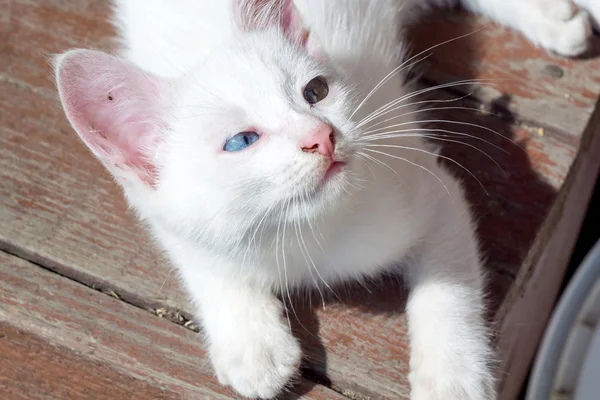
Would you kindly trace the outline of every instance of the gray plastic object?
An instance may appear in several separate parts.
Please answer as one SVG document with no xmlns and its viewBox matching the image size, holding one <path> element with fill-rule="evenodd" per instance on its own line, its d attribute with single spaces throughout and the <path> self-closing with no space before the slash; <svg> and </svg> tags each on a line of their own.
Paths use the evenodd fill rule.
<svg viewBox="0 0 600 400">
<path fill-rule="evenodd" d="M 547 328 L 534 365 L 525 400 L 596 400 L 600 398 L 600 239 L 585 258 L 565 290 L 552 316 Z"/>
</svg>

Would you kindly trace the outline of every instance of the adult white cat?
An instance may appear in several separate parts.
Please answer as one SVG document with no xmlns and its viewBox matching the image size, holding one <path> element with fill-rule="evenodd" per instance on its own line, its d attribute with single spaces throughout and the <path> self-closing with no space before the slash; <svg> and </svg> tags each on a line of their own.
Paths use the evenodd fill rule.
<svg viewBox="0 0 600 400">
<path fill-rule="evenodd" d="M 419 135 L 424 133 L 415 119 L 401 71 L 388 75 L 399 63 L 402 40 L 398 28 L 426 3 L 413 0 L 305 0 L 294 2 L 279 0 L 117 0 L 115 17 L 122 34 L 124 59 L 89 50 L 71 50 L 56 59 L 57 84 L 66 114 L 77 133 L 121 184 L 128 199 L 175 264 L 196 305 L 207 338 L 209 354 L 219 380 L 245 396 L 267 398 L 278 394 L 297 371 L 301 356 L 298 341 L 291 335 L 278 294 L 300 287 L 331 285 L 350 278 L 377 274 L 401 262 L 411 291 L 407 307 L 410 330 L 412 399 L 494 399 L 492 356 L 483 318 L 482 273 L 471 218 L 459 183 L 438 165 Z M 569 56 L 584 51 L 589 29 L 586 13 L 574 14 L 566 0 L 468 0 L 465 5 L 513 26 L 541 45 Z M 451 5 L 451 1 L 436 0 L 437 5 Z"/>
</svg>

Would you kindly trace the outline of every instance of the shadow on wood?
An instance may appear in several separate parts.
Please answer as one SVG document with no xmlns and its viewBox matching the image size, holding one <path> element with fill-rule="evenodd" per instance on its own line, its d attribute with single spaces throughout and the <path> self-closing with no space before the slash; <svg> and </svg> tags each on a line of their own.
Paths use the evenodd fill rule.
<svg viewBox="0 0 600 400">
<path fill-rule="evenodd" d="M 564 135 L 537 127 L 530 129 L 519 126 L 517 118 L 510 112 L 511 93 L 501 93 L 485 107 L 472 98 L 465 98 L 463 93 L 468 90 L 463 87 L 461 91 L 454 91 L 454 96 L 446 91 L 434 90 L 412 100 L 418 102 L 430 100 L 443 101 L 421 104 L 425 112 L 414 115 L 418 119 L 430 121 L 424 124 L 433 129 L 453 131 L 472 136 L 437 142 L 442 148 L 443 163 L 463 182 L 466 194 L 477 222 L 477 229 L 488 275 L 489 303 L 488 319 L 492 326 L 497 312 L 558 192 L 547 180 L 553 176 L 560 183 L 567 172 L 555 167 L 533 135 L 555 135 L 558 142 L 564 140 Z M 393 395 L 377 388 L 376 383 L 365 389 L 364 383 L 355 385 L 350 377 L 357 368 L 359 360 L 349 360 L 342 371 L 328 371 L 326 348 L 334 346 L 365 349 L 365 355 L 370 358 L 370 366 L 377 365 L 376 352 L 369 353 L 368 349 L 385 349 L 386 357 L 396 359 L 397 372 L 384 371 L 386 378 L 393 376 L 405 382 L 408 371 L 408 346 L 404 313 L 407 293 L 398 274 L 399 268 L 393 267 L 391 271 L 375 281 L 334 288 L 335 294 L 328 293 L 324 302 L 318 293 L 312 293 L 309 298 L 298 298 L 288 312 L 296 333 L 301 338 L 307 355 L 305 368 L 308 375 L 328 385 L 343 380 L 345 386 L 379 398 Z M 446 24 L 438 19 L 422 28 L 437 34 L 421 34 L 435 44 L 462 36 L 451 45 L 444 45 L 432 50 L 438 60 L 443 59 L 444 66 L 458 56 L 462 65 L 479 65 L 481 44 L 475 35 L 467 35 L 479 27 L 473 24 Z M 367 326 L 352 327 L 352 323 L 361 324 L 361 319 L 354 320 L 337 315 L 331 319 L 327 315 L 338 313 L 341 307 L 350 307 L 375 319 Z M 476 80 L 479 76 L 476 67 L 471 71 L 463 69 L 459 72 L 462 80 Z M 328 326 L 327 343 L 321 341 L 320 330 L 334 319 L 338 320 L 334 328 Z M 381 332 L 374 332 L 378 323 L 386 326 Z M 565 147 L 566 156 L 572 156 L 570 149 Z M 421 43 L 413 53 L 424 48 Z M 382 365 L 391 365 L 387 359 Z M 337 311 L 328 313 L 330 307 Z"/>
</svg>

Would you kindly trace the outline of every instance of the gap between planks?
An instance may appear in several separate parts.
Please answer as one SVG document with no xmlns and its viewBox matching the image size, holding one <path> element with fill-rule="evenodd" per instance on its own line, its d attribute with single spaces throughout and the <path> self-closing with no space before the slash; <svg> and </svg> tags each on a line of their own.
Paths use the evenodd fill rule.
<svg viewBox="0 0 600 400">
<path fill-rule="evenodd" d="M 31 121 L 40 122 L 22 127 L 23 137 L 17 136 L 7 144 L 6 216 L 9 228 L 0 244 L 5 250 L 34 262 L 71 279 L 106 292 L 115 291 L 120 298 L 140 308 L 156 310 L 171 306 L 165 313 L 179 322 L 188 317 L 177 310 L 190 310 L 181 292 L 174 287 L 164 291 L 169 297 L 159 298 L 157 294 L 161 282 L 145 282 L 158 266 L 144 239 L 140 240 L 140 226 L 132 221 L 124 206 L 121 193 L 83 146 L 75 140 L 65 123 L 51 130 L 39 130 L 45 118 L 43 111 L 40 118 Z M 385 315 L 366 316 L 363 309 L 356 307 L 338 307 L 319 312 L 312 320 L 323 343 L 311 343 L 309 356 L 314 362 L 311 366 L 317 375 L 326 373 L 334 384 L 363 393 L 372 393 L 375 398 L 396 398 L 407 395 L 408 347 L 405 336 L 406 324 L 403 316 L 389 320 Z M 48 147 L 38 148 L 45 155 L 29 154 L 36 149 L 38 143 L 45 143 L 51 138 L 49 145 L 59 154 L 48 158 Z M 504 123 L 500 129 L 508 134 L 513 134 L 513 124 Z M 16 93 L 16 97 L 30 99 L 23 90 Z M 122 279 L 132 272 L 130 281 Z M 40 167 L 51 162 L 52 168 Z M 24 146 L 23 141 L 32 142 L 30 146 Z M 476 117 L 468 114 L 467 122 Z M 10 222 L 15 222 L 11 233 Z M 403 304 L 398 301 L 396 310 Z M 368 358 L 363 352 L 368 348 Z M 15 183 L 10 180 L 18 176 Z"/>
<path fill-rule="evenodd" d="M 48 77 L 50 73 L 49 69 L 40 67 L 46 61 L 41 59 L 40 53 L 57 52 L 76 45 L 108 48 L 108 34 L 112 36 L 112 32 L 105 22 L 108 7 L 92 1 L 77 0 L 72 3 L 35 1 L 27 2 L 17 0 L 15 3 L 14 24 L 18 29 L 14 30 L 11 40 L 7 47 L 8 51 L 7 69 L 10 73 L 10 86 L 19 83 L 26 83 L 14 98 L 23 103 L 42 105 L 50 110 L 54 110 L 55 104 L 51 104 L 50 99 L 54 98 L 54 88 Z M 596 71 L 595 62 L 573 62 L 560 59 L 554 60 L 539 52 L 531 49 L 531 46 L 519 40 L 517 35 L 502 29 L 496 29 L 482 32 L 483 42 L 477 48 L 488 48 L 496 44 L 496 50 L 488 52 L 494 57 L 501 56 L 502 60 L 494 58 L 490 60 L 485 57 L 473 57 L 463 51 L 454 52 L 470 46 L 462 40 L 459 47 L 446 46 L 439 51 L 441 64 L 432 69 L 433 74 L 424 74 L 433 79 L 437 79 L 442 83 L 448 79 L 480 77 L 479 72 L 488 77 L 489 71 L 480 71 L 471 77 L 469 70 L 472 60 L 483 60 L 485 64 L 494 63 L 509 71 L 529 71 L 528 67 L 530 58 L 536 62 L 534 67 L 555 61 L 565 69 L 566 75 L 565 79 L 553 81 L 553 86 L 559 86 L 564 89 L 572 88 L 564 92 L 577 94 L 587 87 L 595 88 L 592 77 L 595 73 L 591 72 L 589 77 L 578 75 L 582 72 Z M 19 220 L 17 230 L 10 232 L 6 243 L 0 243 L 0 247 L 5 246 L 10 251 L 37 262 L 45 268 L 56 272 L 77 282 L 85 281 L 90 282 L 90 287 L 95 287 L 108 293 L 112 289 L 110 280 L 105 280 L 102 274 L 93 275 L 93 271 L 86 270 L 87 264 L 93 264 L 98 262 L 97 257 L 103 258 L 109 254 L 101 252 L 106 248 L 106 243 L 97 246 L 95 239 L 99 241 L 103 238 L 96 237 L 97 231 L 84 233 L 80 227 L 73 227 L 73 236 L 87 233 L 91 236 L 84 236 L 84 240 L 91 242 L 73 240 L 73 237 L 67 238 L 73 246 L 88 245 L 93 251 L 83 251 L 87 259 L 73 257 L 73 253 L 79 253 L 79 250 L 61 248 L 60 244 L 65 245 L 65 240 L 54 248 L 44 247 L 39 253 L 36 247 L 45 243 L 56 241 L 53 237 L 57 232 L 50 230 L 45 237 L 42 231 L 36 241 L 25 235 L 16 234 L 20 231 L 28 230 L 27 224 L 33 224 L 28 215 L 24 215 L 23 220 Z M 516 121 L 532 122 L 536 127 L 551 120 L 561 127 L 561 133 L 572 133 L 577 134 L 582 130 L 577 128 L 587 120 L 589 101 L 582 105 L 576 103 L 563 108 L 553 107 L 546 109 L 555 100 L 560 100 L 560 104 L 565 104 L 561 96 L 556 97 L 556 93 L 550 93 L 548 98 L 544 98 L 531 100 L 525 92 L 547 81 L 536 74 L 528 75 L 527 80 L 523 81 L 523 87 L 517 88 L 505 86 L 503 92 L 519 89 L 521 93 L 516 96 L 516 103 L 507 103 L 512 109 L 520 112 L 515 113 Z M 51 136 L 53 140 L 51 150 L 64 150 L 60 146 L 64 144 L 64 149 L 72 151 L 77 155 L 82 155 L 76 145 L 70 146 L 59 136 L 66 132 L 63 120 L 62 129 L 48 128 L 45 122 L 59 114 L 55 113 L 39 120 L 40 124 L 36 128 L 29 124 L 31 118 L 26 113 L 16 118 L 10 128 L 5 128 L 21 132 L 24 137 L 30 135 L 35 141 L 46 138 L 33 135 L 32 131 L 40 128 L 50 131 L 47 136 Z M 182 297 L 171 290 L 169 299 L 158 299 L 154 296 L 140 297 L 149 292 L 137 291 L 126 285 L 122 285 L 118 295 L 123 300 L 133 305 L 140 304 L 139 308 L 155 309 L 168 304 L 177 306 L 172 308 L 176 314 L 177 308 L 184 309 Z M 75 180 L 80 187 L 86 182 L 93 181 L 92 188 L 100 191 L 98 197 L 102 197 L 102 205 L 106 206 L 106 199 L 115 194 L 117 190 L 113 187 L 101 186 L 95 181 L 103 179 L 98 167 L 90 162 L 89 153 L 87 158 L 77 157 L 78 169 L 87 169 L 94 172 L 87 175 L 71 173 L 68 182 Z M 39 181 L 49 177 L 35 177 L 30 181 L 22 181 L 18 185 L 27 185 L 29 194 L 40 195 L 37 191 L 42 186 Z M 370 377 L 373 369 L 376 373 L 382 373 L 383 368 L 397 364 L 389 364 L 389 360 L 385 358 L 387 364 L 374 364 L 367 369 L 360 369 L 360 373 Z M 332 344 L 333 339 L 339 339 L 339 332 L 331 332 L 336 330 L 332 328 L 329 333 L 329 344 L 333 349 L 327 348 L 334 356 L 336 351 L 346 353 L 349 349 L 340 349 Z M 115 256 L 102 261 L 112 263 L 116 262 L 126 266 L 130 260 L 128 254 L 119 253 Z M 108 204 L 108 209 L 102 209 L 105 214 L 112 214 L 122 215 L 118 208 L 122 206 L 122 201 L 117 204 Z M 452 70 L 453 60 L 459 60 L 460 67 L 454 76 L 440 76 L 440 70 L 447 72 Z M 37 48 L 35 53 L 26 51 L 26 43 L 34 43 L 43 44 L 41 50 Z M 377 357 L 378 346 L 381 346 L 389 352 L 389 348 L 383 347 L 384 342 L 378 342 L 371 347 L 370 356 Z M 331 370 L 349 364 L 345 358 L 337 358 L 337 365 L 330 363 Z M 128 245 L 133 246 L 127 250 L 134 254 L 140 248 L 128 238 L 122 238 Z M 349 381 L 355 380 L 356 376 L 348 374 L 348 370 L 342 370 L 340 375 Z M 509 52 L 497 48 L 497 46 L 508 42 L 513 50 Z M 76 200 L 77 196 L 70 198 L 66 197 L 59 197 L 54 204 L 43 204 L 47 206 L 53 206 L 61 200 Z M 457 27 L 467 26 L 469 30 L 473 29 L 473 23 L 464 24 L 460 16 Z M 485 97 L 483 104 L 494 104 L 495 95 Z M 397 384 L 402 381 L 397 375 L 392 379 L 382 382 L 388 385 L 393 381 Z M 386 333 L 390 335 L 398 332 L 395 325 L 392 330 L 388 324 Z M 347 341 L 354 344 L 350 349 L 362 349 L 362 343 L 354 343 L 349 340 Z M 372 329 L 383 323 L 378 320 L 369 322 Z M 79 195 L 88 201 L 87 194 L 70 187 Z M 35 92 L 35 98 L 26 94 L 26 90 L 34 92 L 33 87 L 40 90 Z M 540 115 L 540 110 L 545 114 L 549 114 L 549 118 L 539 118 L 539 122 L 535 122 Z M 53 167 L 58 168 L 65 174 L 66 166 L 53 164 Z M 84 214 L 76 214 L 73 218 L 78 218 L 82 216 L 90 218 L 97 217 Z M 8 108 L 13 113 L 19 114 L 19 107 Z M 118 224 L 111 219 L 111 228 L 118 229 Z M 572 113 L 574 117 L 575 124 L 567 123 Z M 18 186 L 7 183 L 6 187 L 15 190 Z M 125 233 L 138 232 L 138 230 L 124 229 Z M 59 221 L 65 219 L 65 215 L 56 216 Z M 75 261 L 81 264 L 79 270 L 75 268 Z M 67 159 L 65 164 L 74 163 L 72 159 Z M 385 385 L 381 385 L 380 392 L 385 392 Z M 132 224 L 131 218 L 127 218 L 125 223 Z M 367 381 L 371 387 L 374 383 L 372 379 Z M 138 257 L 134 261 L 148 261 Z M 326 317 L 335 317 L 333 323 L 337 320 L 335 315 L 327 315 Z M 29 250 L 11 247 L 12 246 L 20 246 Z M 62 21 L 59 25 L 49 21 Z M 434 30 L 444 36 L 439 28 Z M 46 147 L 37 151 L 49 151 Z M 68 208 L 72 209 L 76 206 L 72 203 Z M 397 395 L 397 392 L 387 392 L 391 395 Z M 36 229 L 41 228 L 40 224 L 35 224 Z M 338 327 L 343 324 L 329 326 L 333 328 Z M 352 333 L 352 327 L 348 326 L 348 331 Z M 327 318 L 323 318 L 325 323 L 330 322 Z M 97 202 L 93 204 L 101 203 L 97 199 L 91 199 Z M 457 36 L 454 32 L 446 35 Z M 343 323 L 348 323 L 349 319 L 344 319 Z M 570 77 L 571 67 L 574 75 Z M 564 132 L 569 129 L 575 132 Z M 53 18 L 47 18 L 51 13 Z M 444 54 L 450 55 L 444 59 Z M 431 30 L 428 25 L 424 28 Z M 359 361 L 360 357 L 352 360 Z M 25 155 L 20 153 L 20 158 Z M 8 217 L 13 217 L 8 212 Z M 434 36 L 438 40 L 438 34 Z M 478 44 L 474 40 L 473 45 Z M 478 93 L 472 97 L 478 97 Z M 142 264 L 153 266 L 154 264 Z M 118 273 L 123 271 L 112 271 Z M 14 172 L 23 173 L 17 170 Z M 33 171 L 38 171 L 33 167 Z M 44 190 L 40 191 L 45 194 Z M 444 25 L 448 25 L 442 21 Z"/>
<path fill-rule="evenodd" d="M 0 276 L 5 261 L 23 262 L 41 270 L 47 278 L 51 273 L 57 280 L 64 280 L 81 287 L 92 290 L 111 299 L 146 313 L 187 329 L 198 335 L 200 329 L 188 319 L 182 316 L 180 311 L 160 309 L 153 309 L 142 304 L 125 299 L 107 287 L 101 287 L 78 280 L 46 266 L 41 258 L 35 256 L 28 258 L 24 252 L 14 252 L 2 249 L 0 253 Z M 320 378 L 309 370 L 302 368 L 301 375 L 302 381 L 296 384 L 295 389 L 301 391 L 310 386 L 314 386 L 314 389 L 308 389 L 307 397 L 297 397 L 292 393 L 290 398 L 296 398 L 320 400 L 342 400 L 346 398 L 354 400 L 370 400 L 371 397 L 344 387 L 340 387 Z M 33 335 L 31 340 L 35 343 L 40 344 L 43 339 L 36 333 L 31 333 L 23 327 L 17 327 L 13 333 L 15 327 L 10 324 L 10 318 L 3 318 L 3 307 L 0 307 L 0 328 L 4 325 L 9 329 L 9 336 L 15 336 L 20 330 Z M 71 366 L 75 352 L 62 344 L 54 352 L 59 366 L 64 366 L 60 358 L 64 357 L 67 363 L 67 368 Z M 133 376 L 130 381 L 148 391 L 152 391 L 151 385 L 144 384 L 144 380 Z M 203 374 L 207 374 L 208 357 L 198 357 L 198 363 L 203 364 L 201 369 Z M 7 391 L 14 389 L 9 381 L 3 385 L 0 381 L 0 389 L 5 387 Z M 203 349 L 201 337 L 192 338 L 197 342 L 195 347 Z M 231 392 L 229 388 L 221 388 L 224 393 Z M 3 339 L 5 334 L 0 330 L 0 339 Z M 39 379 L 43 379 L 44 375 L 35 374 Z M 161 395 L 168 397 L 169 390 Z M 90 365 L 86 358 L 83 363 Z M 288 394 L 284 394 L 282 398 L 288 398 Z M 4 247 L 4 243 L 0 243 L 0 247 Z M 95 371 L 87 371 L 94 375 Z M 240 397 L 230 393 L 235 398 Z M 70 388 L 62 388 L 66 391 Z M 49 343 L 55 347 L 54 343 Z"/>
<path fill-rule="evenodd" d="M 141 295 L 121 289 L 117 289 L 111 285 L 108 281 L 103 281 L 92 275 L 66 266 L 49 258 L 32 252 L 25 248 L 18 247 L 0 238 L 0 251 L 29 262 L 45 270 L 82 285 L 124 302 L 130 305 L 148 312 L 160 318 L 165 318 L 175 323 L 195 332 L 200 332 L 199 328 L 193 321 L 193 317 L 181 310 L 169 307 L 159 302 L 151 302 Z"/>
</svg>

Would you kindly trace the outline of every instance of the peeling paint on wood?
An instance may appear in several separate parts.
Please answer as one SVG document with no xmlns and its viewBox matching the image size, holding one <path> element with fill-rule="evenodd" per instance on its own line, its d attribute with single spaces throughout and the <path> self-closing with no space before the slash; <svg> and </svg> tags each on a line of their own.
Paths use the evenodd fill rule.
<svg viewBox="0 0 600 400">
<path fill-rule="evenodd" d="M 106 295 L 57 275 L 21 259 L 0 252 L 0 332 L 4 334 L 0 341 L 0 397 L 4 399 L 124 399 L 137 398 L 180 399 L 238 399 L 237 395 L 227 388 L 221 386 L 214 377 L 198 334 Z M 343 400 L 342 396 L 322 386 L 301 380 L 287 398 L 322 400 Z"/>
<path fill-rule="evenodd" d="M 124 307 L 122 311 L 113 311 L 107 324 L 115 324 L 133 337 L 135 332 L 168 336 L 185 348 L 183 363 L 205 362 L 199 335 L 169 321 L 189 326 L 193 311 L 170 269 L 129 212 L 117 186 L 71 130 L 60 109 L 47 59 L 48 55 L 76 46 L 110 49 L 112 45 L 107 3 L 88 0 L 65 1 L 13 0 L 8 35 L 2 36 L 0 87 L 0 248 L 104 292 L 91 295 L 72 282 L 68 285 L 52 274 L 31 278 L 20 276 L 0 280 L 0 295 L 10 293 L 0 314 L 13 326 L 91 358 L 102 353 L 103 360 L 118 361 L 125 374 L 141 379 L 137 367 L 128 371 L 126 363 L 143 352 L 143 343 L 132 339 L 135 350 L 125 358 L 113 354 L 116 348 L 105 342 L 100 353 L 96 336 L 104 331 L 96 318 L 84 318 L 94 312 L 106 318 L 107 313 L 91 303 L 110 301 L 106 307 Z M 469 98 L 456 103 L 476 110 L 447 110 L 429 114 L 436 119 L 475 124 L 494 130 L 497 134 L 472 126 L 460 126 L 460 131 L 490 142 L 473 139 L 463 141 L 487 153 L 502 169 L 485 155 L 457 142 L 443 148 L 443 154 L 456 159 L 475 175 L 490 195 L 463 169 L 449 165 L 463 182 L 476 217 L 484 251 L 489 260 L 491 321 L 514 281 L 579 150 L 580 135 L 600 90 L 600 60 L 566 60 L 533 48 L 513 32 L 491 26 L 465 40 L 437 48 L 426 70 L 428 81 L 448 82 L 459 79 L 494 79 L 494 86 L 478 90 Z M 344 302 L 329 301 L 327 308 L 311 307 L 299 299 L 296 309 L 301 321 L 294 327 L 308 355 L 306 365 L 316 377 L 329 381 L 340 392 L 366 397 L 392 399 L 408 397 L 408 346 L 403 309 L 405 294 L 401 284 L 391 279 L 373 285 L 371 294 L 360 287 L 337 288 Z M 479 19 L 458 14 L 445 19 L 436 17 L 420 27 L 428 31 L 435 23 L 436 38 L 423 35 L 416 48 L 423 48 L 482 26 Z M 159 372 L 171 384 L 180 379 L 185 390 L 227 395 L 204 370 L 178 372 L 177 368 Z M 57 299 L 73 302 L 72 321 L 44 311 L 43 307 L 64 307 Z M 148 322 L 140 326 L 120 320 L 120 312 Z M 39 320 L 17 318 L 22 309 L 35 314 Z M 8 258 L 29 273 L 38 267 Z M 461 97 L 449 92 L 435 92 L 440 99 Z M 93 298 L 95 302 L 73 299 L 73 292 Z M 77 336 L 71 327 L 83 324 L 85 336 Z M 312 398 L 336 398 L 326 391 Z M 151 312 L 131 311 L 129 303 Z M 7 291 L 7 285 L 21 285 L 19 290 Z M 7 276 L 6 264 L 0 264 L 0 273 Z M 440 121 L 433 128 L 449 128 Z M 106 333 L 117 338 L 117 330 Z M 162 320 L 151 314 L 166 316 Z"/>
</svg>

